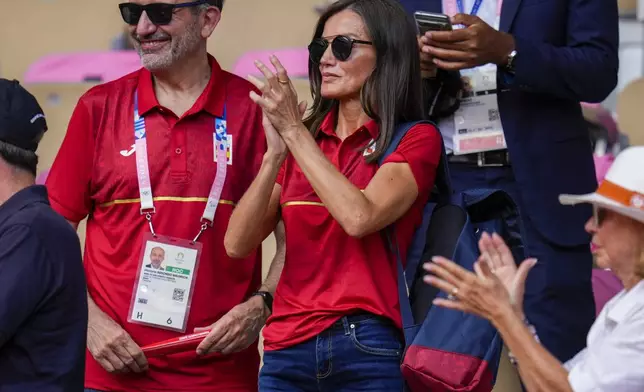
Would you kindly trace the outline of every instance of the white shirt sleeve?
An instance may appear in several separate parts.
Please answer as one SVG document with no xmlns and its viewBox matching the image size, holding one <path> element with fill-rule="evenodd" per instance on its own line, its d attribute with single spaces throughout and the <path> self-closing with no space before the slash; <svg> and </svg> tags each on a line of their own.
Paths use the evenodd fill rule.
<svg viewBox="0 0 644 392">
<path fill-rule="evenodd" d="M 569 372 L 578 364 L 584 361 L 587 353 L 587 348 L 585 348 L 577 354 L 563 365 L 565 369 Z"/>
<path fill-rule="evenodd" d="M 570 361 L 572 367 L 569 374 L 569 381 L 574 392 L 644 392 L 644 314 L 640 313 L 634 317 L 619 324 L 619 328 L 597 344 L 587 348 L 584 355 L 578 361 L 576 357 Z"/>
</svg>

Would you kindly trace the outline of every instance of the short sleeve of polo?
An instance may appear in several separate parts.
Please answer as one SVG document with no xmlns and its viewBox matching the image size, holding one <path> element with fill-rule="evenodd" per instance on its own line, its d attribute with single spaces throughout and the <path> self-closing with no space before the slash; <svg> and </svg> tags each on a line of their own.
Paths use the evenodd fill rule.
<svg viewBox="0 0 644 392">
<path fill-rule="evenodd" d="M 93 165 L 94 143 L 93 129 L 89 112 L 87 106 L 81 98 L 74 111 L 70 121 L 66 135 L 48 175 L 46 184 L 48 191 L 51 205 L 55 210 L 69 221 L 77 223 L 84 219 L 91 210 L 90 184 Z"/>
<path fill-rule="evenodd" d="M 384 160 L 383 165 L 387 163 L 407 163 L 410 167 L 417 184 L 419 195 L 429 195 L 433 187 L 436 175 L 436 170 L 440 161 L 442 150 L 442 140 L 439 135 L 438 131 L 434 126 L 427 124 L 419 124 L 410 129 L 403 138 L 395 151 Z"/>
<path fill-rule="evenodd" d="M 52 271 L 47 262 L 44 250 L 37 239 L 28 226 L 24 225 L 16 225 L 8 229 L 0 238 L 0 347 L 15 334 L 20 327 L 39 305 L 45 295 Z"/>
</svg>

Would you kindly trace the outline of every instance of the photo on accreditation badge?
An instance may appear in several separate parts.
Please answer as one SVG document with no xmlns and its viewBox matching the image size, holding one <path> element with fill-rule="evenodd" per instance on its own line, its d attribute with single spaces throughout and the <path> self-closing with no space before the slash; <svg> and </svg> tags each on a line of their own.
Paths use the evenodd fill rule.
<svg viewBox="0 0 644 392">
<path fill-rule="evenodd" d="M 189 305 L 191 290 L 197 267 L 199 248 L 176 245 L 152 240 L 147 240 L 141 254 L 140 269 L 134 290 L 129 318 L 131 322 L 140 323 L 177 330 L 183 330 Z"/>
<path fill-rule="evenodd" d="M 149 253 L 149 264 L 145 265 L 146 268 L 150 268 L 160 270 L 165 270 L 165 266 L 163 263 L 165 259 L 165 250 L 163 246 L 154 246 Z"/>
</svg>

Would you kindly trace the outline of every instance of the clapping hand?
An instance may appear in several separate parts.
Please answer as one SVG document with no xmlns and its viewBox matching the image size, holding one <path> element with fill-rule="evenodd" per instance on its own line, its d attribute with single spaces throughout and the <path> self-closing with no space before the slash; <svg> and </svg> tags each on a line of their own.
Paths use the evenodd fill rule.
<svg viewBox="0 0 644 392">
<path fill-rule="evenodd" d="M 500 236 L 496 235 L 490 236 L 485 232 L 479 243 L 481 257 L 474 263 L 474 273 L 443 257 L 434 257 L 432 263 L 426 263 L 423 268 L 432 274 L 424 277 L 426 283 L 436 287 L 449 294 L 448 299 L 437 298 L 433 303 L 439 306 L 475 314 L 486 319 L 493 321 L 509 308 L 523 317 L 522 308 L 523 296 L 525 289 L 525 281 L 530 270 L 536 263 L 536 259 L 528 259 L 517 268 L 509 249 Z"/>
<path fill-rule="evenodd" d="M 505 287 L 509 294 L 511 303 L 517 312 L 523 316 L 523 301 L 525 290 L 525 283 L 529 272 L 536 263 L 536 259 L 526 259 L 518 268 L 511 252 L 500 235 L 494 233 L 490 235 L 484 232 L 479 242 L 479 248 L 481 253 L 481 257 L 488 265 L 492 273 L 496 275 Z"/>
<path fill-rule="evenodd" d="M 298 103 L 298 99 L 296 91 L 289 78 L 285 69 L 280 62 L 275 56 L 271 56 L 270 60 L 276 70 L 276 74 L 260 61 L 255 62 L 257 67 L 265 77 L 264 82 L 249 74 L 249 79 L 263 94 L 260 96 L 252 90 L 249 97 L 262 108 L 264 114 L 273 126 L 276 131 L 281 134 L 290 130 L 299 128 L 303 125 L 301 119 L 305 102 Z"/>
</svg>

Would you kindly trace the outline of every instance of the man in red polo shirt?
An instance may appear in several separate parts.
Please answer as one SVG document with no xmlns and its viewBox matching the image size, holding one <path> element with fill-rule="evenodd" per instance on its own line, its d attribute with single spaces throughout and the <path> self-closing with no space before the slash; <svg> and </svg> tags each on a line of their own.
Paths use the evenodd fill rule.
<svg viewBox="0 0 644 392">
<path fill-rule="evenodd" d="M 216 60 L 207 53 L 206 41 L 220 20 L 222 0 L 184 2 L 168 0 L 166 4 L 140 0 L 120 5 L 122 17 L 128 24 L 144 68 L 121 79 L 92 88 L 81 98 L 70 121 L 68 132 L 47 180 L 52 206 L 75 226 L 88 215 L 84 264 L 88 283 L 89 314 L 88 345 L 85 387 L 89 390 L 112 391 L 256 391 L 260 355 L 255 344 L 270 308 L 272 292 L 281 268 L 272 268 L 270 280 L 261 288 L 261 253 L 256 251 L 244 260 L 231 260 L 224 250 L 223 239 L 232 210 L 256 175 L 266 148 L 261 111 L 248 97 L 253 85 L 221 69 Z M 194 332 L 212 328 L 203 345 L 162 357 L 147 357 L 140 347 Z M 151 250 L 157 248 L 164 250 L 164 271 L 146 268 Z"/>
</svg>

